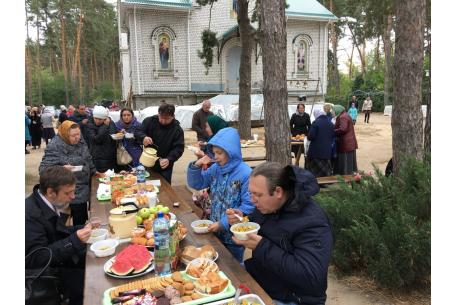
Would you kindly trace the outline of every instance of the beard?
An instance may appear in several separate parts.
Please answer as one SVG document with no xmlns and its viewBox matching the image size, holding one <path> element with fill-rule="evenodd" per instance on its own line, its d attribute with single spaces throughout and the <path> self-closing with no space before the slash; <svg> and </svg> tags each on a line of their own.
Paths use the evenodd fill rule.
<svg viewBox="0 0 457 305">
<path fill-rule="evenodd" d="M 60 203 L 58 204 L 54 204 L 55 208 L 60 211 L 67 209 L 69 207 L 70 203 Z"/>
</svg>

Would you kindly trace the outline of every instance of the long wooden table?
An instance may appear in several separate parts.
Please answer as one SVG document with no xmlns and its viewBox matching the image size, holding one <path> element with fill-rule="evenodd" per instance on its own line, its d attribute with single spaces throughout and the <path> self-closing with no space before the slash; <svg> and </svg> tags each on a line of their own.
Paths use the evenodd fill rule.
<svg viewBox="0 0 457 305">
<path fill-rule="evenodd" d="M 190 224 L 193 221 L 199 219 L 195 213 L 195 207 L 190 206 L 187 202 L 190 199 L 182 197 L 183 194 L 189 196 L 189 193 L 177 193 L 170 184 L 163 179 L 159 174 L 151 173 L 150 179 L 160 179 L 161 183 L 159 198 L 160 202 L 170 208 L 170 211 L 177 215 L 178 219 L 184 223 L 188 230 L 187 236 L 180 244 L 181 247 L 188 245 L 202 246 L 206 244 L 211 244 L 219 254 L 217 263 L 221 271 L 225 273 L 231 281 L 235 288 L 242 284 L 244 284 L 250 288 L 251 292 L 258 295 L 264 300 L 265 304 L 273 304 L 272 300 L 267 294 L 242 266 L 235 260 L 231 254 L 213 234 L 195 234 L 192 230 Z M 84 292 L 84 304 L 89 305 L 101 305 L 103 294 L 108 289 L 131 281 L 153 277 L 153 273 L 129 280 L 118 279 L 106 275 L 103 270 L 103 266 L 109 257 L 100 258 L 96 257 L 94 253 L 88 249 L 86 256 L 85 283 Z M 97 216 L 101 218 L 103 223 L 108 223 L 109 210 L 113 208 L 110 201 L 105 201 L 101 202 L 96 199 L 96 191 L 98 187 L 98 180 L 93 178 L 92 182 L 91 201 L 91 216 Z M 123 243 L 116 248 L 116 255 L 129 244 Z M 173 202 L 180 202 L 179 208 L 173 207 Z M 184 270 L 184 265 L 180 269 Z"/>
</svg>

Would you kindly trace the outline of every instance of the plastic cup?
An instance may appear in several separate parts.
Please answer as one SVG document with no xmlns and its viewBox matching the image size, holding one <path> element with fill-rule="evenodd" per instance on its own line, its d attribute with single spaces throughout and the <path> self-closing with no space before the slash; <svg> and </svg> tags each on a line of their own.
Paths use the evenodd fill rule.
<svg viewBox="0 0 457 305">
<path fill-rule="evenodd" d="M 258 134 L 253 134 L 253 137 L 254 141 L 258 141 Z"/>
</svg>

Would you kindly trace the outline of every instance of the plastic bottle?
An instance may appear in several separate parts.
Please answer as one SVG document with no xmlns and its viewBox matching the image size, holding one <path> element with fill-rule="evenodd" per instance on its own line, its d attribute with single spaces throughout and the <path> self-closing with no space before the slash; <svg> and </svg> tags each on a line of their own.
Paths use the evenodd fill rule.
<svg viewBox="0 0 457 305">
<path fill-rule="evenodd" d="M 145 179 L 146 171 L 143 165 L 139 165 L 136 172 L 138 188 L 138 193 L 141 195 L 145 193 Z"/>
<path fill-rule="evenodd" d="M 159 212 L 153 224 L 154 238 L 154 267 L 156 275 L 159 276 L 171 274 L 170 253 L 170 245 L 169 222 L 164 216 L 162 212 Z"/>
</svg>

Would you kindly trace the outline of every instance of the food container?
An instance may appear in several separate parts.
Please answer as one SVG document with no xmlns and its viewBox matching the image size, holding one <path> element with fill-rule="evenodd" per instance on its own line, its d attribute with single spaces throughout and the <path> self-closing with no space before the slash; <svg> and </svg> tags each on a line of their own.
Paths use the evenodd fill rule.
<svg viewBox="0 0 457 305">
<path fill-rule="evenodd" d="M 230 227 L 230 230 L 238 240 L 247 240 L 248 236 L 247 235 L 252 233 L 256 233 L 260 230 L 260 225 L 256 223 L 252 222 L 247 222 L 243 223 L 238 223 Z M 238 231 L 238 229 L 244 227 L 251 227 L 252 229 L 244 231 Z"/>
<path fill-rule="evenodd" d="M 106 239 L 107 235 L 108 235 L 108 231 L 107 229 L 99 228 L 100 229 L 95 229 L 91 231 L 91 235 L 88 241 L 90 244 Z"/>
<path fill-rule="evenodd" d="M 119 241 L 115 239 L 108 239 L 104 240 L 98 241 L 91 245 L 90 250 L 94 252 L 97 257 L 104 257 L 109 256 L 114 254 L 115 252 L 116 247 L 119 245 Z"/>
<path fill-rule="evenodd" d="M 115 133 L 117 134 L 112 134 L 110 135 L 113 140 L 122 140 L 124 138 L 124 134 L 122 133 Z"/>
<path fill-rule="evenodd" d="M 144 148 L 139 160 L 141 164 L 142 164 L 147 167 L 153 167 L 156 162 L 159 158 L 157 156 L 157 150 L 151 147 L 147 147 L 145 148 Z"/>
<path fill-rule="evenodd" d="M 189 262 L 185 270 L 188 277 L 194 280 L 198 279 L 198 277 L 193 276 L 188 273 L 189 269 L 194 267 L 197 266 L 205 265 L 205 271 L 208 271 L 219 272 L 219 268 L 217 264 L 212 260 L 207 258 L 197 258 Z"/>
<path fill-rule="evenodd" d="M 155 192 L 149 192 L 147 193 L 146 194 L 146 195 L 148 199 L 148 203 L 149 207 L 152 207 L 156 206 L 157 202 L 157 193 Z"/>
<path fill-rule="evenodd" d="M 194 232 L 199 234 L 208 233 L 208 226 L 214 223 L 210 220 L 196 220 L 191 223 L 191 226 Z M 203 226 L 204 225 L 206 226 Z"/>
<path fill-rule="evenodd" d="M 122 239 L 123 238 L 130 237 L 131 231 L 137 226 L 136 219 L 136 214 L 139 208 L 135 204 L 131 203 L 124 204 L 117 208 L 110 210 L 109 223 L 109 230 L 112 235 Z"/>
</svg>

